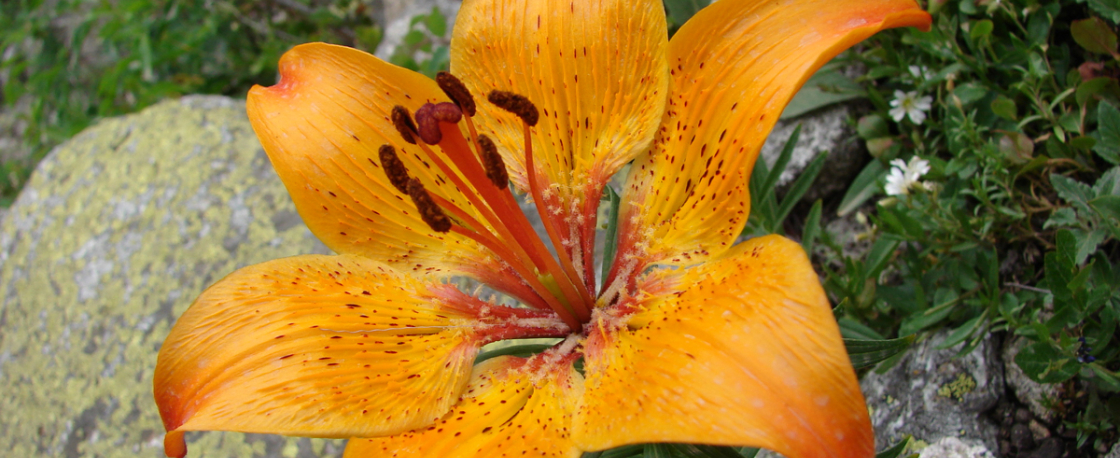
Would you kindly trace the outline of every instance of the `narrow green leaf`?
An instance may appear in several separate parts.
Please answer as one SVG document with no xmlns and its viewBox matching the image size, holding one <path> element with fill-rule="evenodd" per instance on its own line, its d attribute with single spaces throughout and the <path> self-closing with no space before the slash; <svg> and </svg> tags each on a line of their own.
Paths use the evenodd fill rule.
<svg viewBox="0 0 1120 458">
<path fill-rule="evenodd" d="M 742 455 L 732 447 L 692 444 L 671 444 L 671 448 L 674 448 L 675 456 L 686 458 L 742 458 Z"/>
<path fill-rule="evenodd" d="M 822 152 L 806 167 L 790 187 L 783 199 L 777 213 L 777 217 L 773 223 L 776 230 L 780 228 L 786 218 L 808 190 L 823 169 L 827 156 L 826 152 Z"/>
<path fill-rule="evenodd" d="M 686 22 L 697 12 L 709 4 L 711 0 L 664 0 L 664 4 L 668 12 L 669 17 L 678 27 Z"/>
<path fill-rule="evenodd" d="M 878 181 L 882 179 L 886 174 L 886 170 L 878 160 L 872 160 L 864 168 L 852 183 L 846 192 L 839 205 L 837 212 L 838 216 L 845 216 L 858 208 L 878 192 Z"/>
<path fill-rule="evenodd" d="M 907 445 L 912 438 L 908 436 L 893 446 L 877 454 L 875 458 L 898 458 L 906 448 Z"/>
<path fill-rule="evenodd" d="M 785 120 L 795 118 L 810 112 L 839 103 L 866 97 L 866 93 L 862 87 L 835 69 L 822 69 L 807 81 L 785 108 L 779 119 Z"/>
<path fill-rule="evenodd" d="M 512 355 L 524 357 L 534 355 L 554 346 L 561 339 L 549 338 L 534 339 L 510 340 L 495 343 L 485 346 L 480 352 L 475 360 L 475 364 L 500 356 Z"/>
<path fill-rule="evenodd" d="M 969 320 L 954 330 L 947 336 L 946 340 L 939 345 L 937 349 L 945 349 L 950 348 L 966 340 L 978 330 L 984 322 L 987 312 L 985 312 Z"/>
<path fill-rule="evenodd" d="M 859 322 L 847 317 L 843 317 L 837 320 L 841 331 L 842 338 L 856 340 L 885 340 L 884 336 Z"/>
<path fill-rule="evenodd" d="M 879 340 L 870 340 L 844 339 L 844 343 L 854 368 L 858 369 L 874 365 L 906 350 L 915 341 L 916 335 L 910 335 L 903 338 Z"/>
<path fill-rule="evenodd" d="M 804 251 L 811 256 L 814 245 L 821 231 L 820 222 L 823 204 L 822 200 L 818 199 L 811 208 L 806 219 L 803 230 L 801 243 Z"/>
<path fill-rule="evenodd" d="M 645 445 L 642 444 L 619 447 L 601 452 L 597 457 L 589 457 L 587 452 L 583 456 L 583 458 L 632 458 L 642 456 Z"/>
<path fill-rule="evenodd" d="M 610 209 L 607 219 L 607 227 L 605 236 L 602 272 L 602 279 L 606 279 L 613 264 L 618 242 L 617 238 L 618 218 L 621 198 L 613 189 L 609 184 L 605 188 L 607 196 L 609 200 Z"/>
<path fill-rule="evenodd" d="M 643 454 L 644 458 L 676 458 L 675 456 L 673 447 L 669 444 L 653 443 L 649 444 L 645 444 Z"/>
<path fill-rule="evenodd" d="M 790 136 L 787 140 L 774 164 L 767 175 L 760 189 L 764 193 L 773 194 L 779 180 L 790 160 L 794 149 L 799 139 L 802 125 L 798 124 L 794 129 Z"/>
</svg>

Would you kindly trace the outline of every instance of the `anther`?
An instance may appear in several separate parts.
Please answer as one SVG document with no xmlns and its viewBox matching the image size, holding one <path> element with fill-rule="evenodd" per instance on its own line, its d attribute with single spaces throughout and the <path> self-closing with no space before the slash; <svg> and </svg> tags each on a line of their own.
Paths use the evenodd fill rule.
<svg viewBox="0 0 1120 458">
<path fill-rule="evenodd" d="M 473 97 L 463 83 L 456 77 L 448 72 L 441 72 L 436 74 L 436 81 L 439 86 L 448 96 L 451 100 L 455 102 L 462 111 L 468 116 L 474 116 L 476 112 L 476 107 Z"/>
<path fill-rule="evenodd" d="M 379 156 L 382 168 L 392 185 L 401 192 L 407 194 L 409 193 L 408 186 L 410 178 L 408 174 L 407 169 L 397 155 L 395 150 L 391 145 L 385 144 L 380 147 L 379 152 Z"/>
<path fill-rule="evenodd" d="M 407 186 L 408 194 L 416 207 L 423 221 L 434 231 L 444 233 L 448 232 L 451 228 L 451 221 L 426 190 L 421 182 L 417 178 L 413 178 L 408 181 Z"/>
<path fill-rule="evenodd" d="M 484 135 L 479 135 L 478 140 L 480 161 L 485 169 L 487 176 L 494 185 L 503 190 L 508 186 L 509 178 L 508 173 L 503 160 L 492 140 Z"/>
<path fill-rule="evenodd" d="M 438 144 L 442 139 L 442 133 L 439 128 L 439 121 L 433 114 L 435 105 L 429 103 L 422 106 L 416 111 L 415 116 L 417 127 L 417 131 L 419 138 L 427 144 L 432 145 Z"/>
<path fill-rule="evenodd" d="M 391 119 L 396 129 L 404 140 L 411 144 L 416 144 L 415 138 L 417 129 L 407 109 L 402 106 L 398 105 L 393 107 L 391 114 Z"/>
<path fill-rule="evenodd" d="M 539 118 L 537 107 L 525 97 L 511 92 L 501 91 L 493 91 L 488 94 L 488 100 L 499 107 L 520 117 L 524 122 L 530 126 L 535 126 Z"/>
</svg>

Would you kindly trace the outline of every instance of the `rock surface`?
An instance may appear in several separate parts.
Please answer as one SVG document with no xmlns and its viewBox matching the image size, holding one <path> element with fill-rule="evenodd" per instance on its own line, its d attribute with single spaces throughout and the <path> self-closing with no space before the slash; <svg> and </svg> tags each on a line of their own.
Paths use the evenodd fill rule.
<svg viewBox="0 0 1120 458">
<path fill-rule="evenodd" d="M 916 344 L 898 364 L 882 375 L 872 372 L 860 384 L 872 412 L 871 417 L 876 433 L 876 448 L 881 450 L 896 443 L 908 435 L 931 444 L 949 437 L 982 444 L 988 450 L 997 450 L 997 425 L 981 414 L 995 406 L 1005 390 L 1002 362 L 998 358 L 998 343 L 990 336 L 971 352 L 958 358 L 954 358 L 961 345 L 943 349 L 936 348 L 946 339 L 947 331 L 941 331 Z"/>
<path fill-rule="evenodd" d="M 105 120 L 55 149 L 39 166 L 33 178 L 0 225 L 0 413 L 0 449 L 6 457 L 162 457 L 163 430 L 152 396 L 151 380 L 157 352 L 171 325 L 203 288 L 241 266 L 290 255 L 326 251 L 302 223 L 245 118 L 244 103 L 221 97 L 190 97 L 166 102 L 134 115 Z M 297 457 L 338 455 L 341 442 L 226 433 L 188 434 L 191 456 L 226 457 L 274 456 Z"/>
<path fill-rule="evenodd" d="M 981 443 L 974 441 L 963 441 L 955 437 L 945 437 L 921 450 L 919 454 L 919 458 L 994 458 L 994 455 Z"/>
</svg>

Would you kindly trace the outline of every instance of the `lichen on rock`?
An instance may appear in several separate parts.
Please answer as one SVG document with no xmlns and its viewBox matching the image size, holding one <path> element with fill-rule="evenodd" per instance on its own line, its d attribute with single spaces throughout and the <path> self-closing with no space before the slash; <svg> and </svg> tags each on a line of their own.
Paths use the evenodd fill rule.
<svg viewBox="0 0 1120 458">
<path fill-rule="evenodd" d="M 204 288 L 239 267 L 275 258 L 327 250 L 306 230 L 249 125 L 242 102 L 222 97 L 189 97 L 165 102 L 136 114 L 102 121 L 55 149 L 39 166 L 25 190 L 0 223 L 0 394 L 0 447 L 6 456 L 111 457 L 162 456 L 163 429 L 152 395 L 151 380 L 158 350 L 174 321 Z M 228 433 L 208 433 L 191 441 L 192 455 L 214 457 L 282 456 L 333 456 L 340 453 L 342 442 Z"/>
</svg>

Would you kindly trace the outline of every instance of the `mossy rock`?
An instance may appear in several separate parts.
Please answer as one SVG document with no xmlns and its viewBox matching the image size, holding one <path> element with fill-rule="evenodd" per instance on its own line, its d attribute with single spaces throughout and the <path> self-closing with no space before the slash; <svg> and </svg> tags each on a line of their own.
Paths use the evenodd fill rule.
<svg viewBox="0 0 1120 458">
<path fill-rule="evenodd" d="M 162 457 L 163 428 L 152 395 L 152 375 L 158 351 L 173 322 L 205 287 L 240 267 L 284 256 L 327 252 L 302 223 L 248 123 L 243 102 L 219 97 L 189 97 L 160 104 L 137 114 L 102 121 L 54 150 L 39 166 L 29 184 L 0 224 L 0 413 L 0 448 L 5 456 L 96 457 Z M 337 456 L 343 442 L 210 432 L 187 435 L 191 457 Z"/>
</svg>

